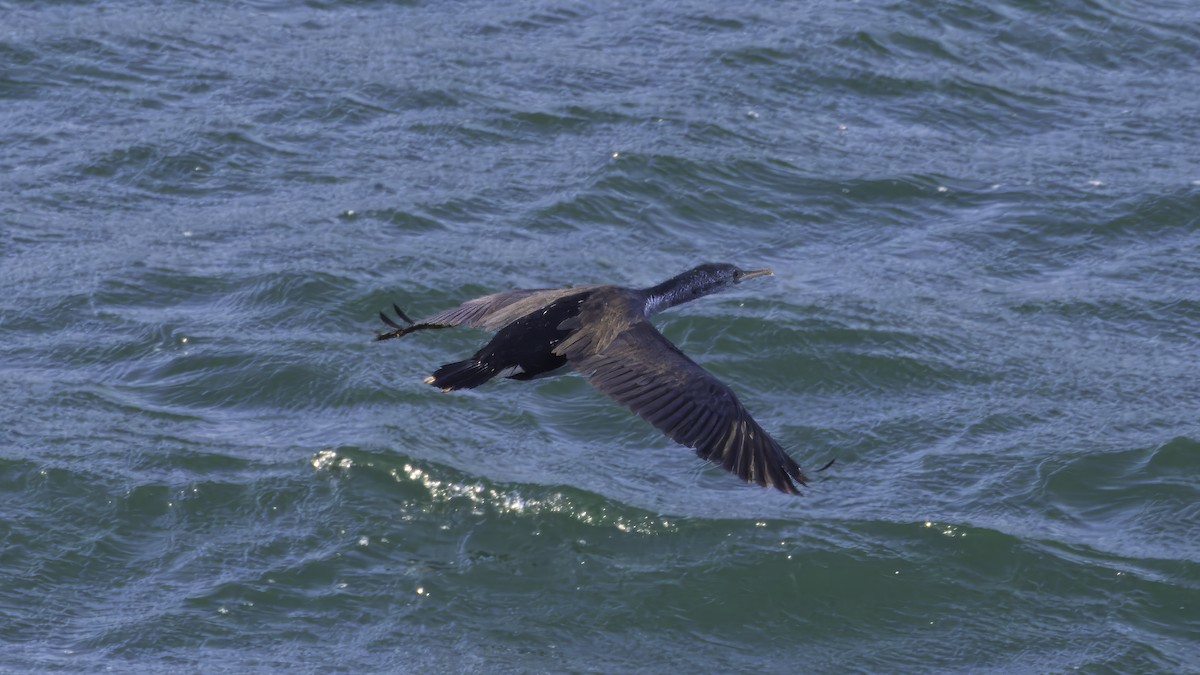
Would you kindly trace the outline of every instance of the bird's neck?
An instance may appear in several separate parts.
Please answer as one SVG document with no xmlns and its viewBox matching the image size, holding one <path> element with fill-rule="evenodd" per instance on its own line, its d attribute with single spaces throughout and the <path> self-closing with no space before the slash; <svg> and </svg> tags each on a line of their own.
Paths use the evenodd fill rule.
<svg viewBox="0 0 1200 675">
<path fill-rule="evenodd" d="M 655 286 L 641 290 L 645 298 L 645 315 L 649 316 L 683 303 L 692 299 L 686 288 L 678 283 L 676 279 L 672 278 Z"/>
</svg>

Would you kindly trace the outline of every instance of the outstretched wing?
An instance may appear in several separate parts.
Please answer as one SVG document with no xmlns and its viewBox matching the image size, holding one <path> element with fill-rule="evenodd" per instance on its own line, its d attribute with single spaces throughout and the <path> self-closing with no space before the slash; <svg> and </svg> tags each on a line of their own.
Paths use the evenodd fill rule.
<svg viewBox="0 0 1200 675">
<path fill-rule="evenodd" d="M 451 326 L 465 325 L 494 331 L 561 298 L 587 291 L 597 286 L 577 286 L 551 289 L 523 289 L 507 291 L 480 297 L 467 301 L 456 307 L 442 311 L 419 323 Z"/>
<path fill-rule="evenodd" d="M 414 324 L 399 308 L 394 306 L 397 316 L 412 325 L 400 326 L 381 312 L 380 316 L 383 322 L 395 329 L 376 336 L 376 341 L 400 337 L 419 330 L 463 325 L 494 331 L 561 298 L 593 289 L 598 287 L 593 285 L 547 289 L 520 289 L 496 293 L 469 300 L 456 307 L 445 310 Z"/>
<path fill-rule="evenodd" d="M 800 494 L 796 484 L 805 485 L 807 481 L 798 464 L 753 419 L 730 389 L 680 351 L 643 317 L 637 316 L 614 335 L 604 336 L 603 344 L 587 339 L 585 326 L 576 335 L 579 339 L 564 344 L 563 356 L 593 385 L 617 402 L 626 406 L 680 444 L 694 448 L 700 457 L 718 464 L 746 481 L 773 487 L 785 493 Z"/>
</svg>

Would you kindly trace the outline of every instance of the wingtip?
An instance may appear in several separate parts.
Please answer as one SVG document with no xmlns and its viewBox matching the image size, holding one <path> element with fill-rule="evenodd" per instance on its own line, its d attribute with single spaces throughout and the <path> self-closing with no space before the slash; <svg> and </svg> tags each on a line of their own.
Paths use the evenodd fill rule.
<svg viewBox="0 0 1200 675">
<path fill-rule="evenodd" d="M 808 485 L 802 476 L 793 480 L 788 480 L 782 483 L 770 483 L 764 486 L 769 489 L 773 487 L 781 493 L 798 496 L 804 496 L 804 492 L 800 488 Z"/>
<path fill-rule="evenodd" d="M 388 317 L 384 311 L 380 311 L 378 315 L 382 322 L 387 325 L 393 328 L 398 330 L 402 328 L 402 327 L 389 317 Z"/>
<path fill-rule="evenodd" d="M 783 493 L 802 496 L 804 492 L 800 489 L 808 486 L 808 478 L 797 463 L 785 454 L 783 464 L 770 468 L 759 475 L 758 484 L 767 488 L 773 488 Z"/>
<path fill-rule="evenodd" d="M 392 306 L 397 316 L 410 325 L 415 323 L 397 304 L 393 303 Z"/>
</svg>

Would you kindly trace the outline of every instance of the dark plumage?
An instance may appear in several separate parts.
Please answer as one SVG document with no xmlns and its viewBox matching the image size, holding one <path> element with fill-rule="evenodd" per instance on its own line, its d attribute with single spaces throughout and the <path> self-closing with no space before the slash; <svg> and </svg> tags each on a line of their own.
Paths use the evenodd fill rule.
<svg viewBox="0 0 1200 675">
<path fill-rule="evenodd" d="M 609 285 L 507 291 L 477 298 L 415 323 L 393 304 L 398 318 L 410 325 L 402 326 L 381 311 L 380 318 L 394 330 L 379 334 L 377 340 L 397 338 L 419 330 L 462 325 L 498 331 L 492 340 L 468 360 L 443 365 L 424 381 L 446 391 L 476 387 L 497 376 L 523 380 L 549 373 L 568 363 L 598 389 L 644 418 L 675 441 L 696 450 L 697 454 L 748 481 L 794 494 L 807 480 L 797 463 L 752 418 L 731 390 L 684 354 L 653 327 L 647 318 L 656 312 L 727 288 L 743 280 L 771 274 L 770 269 L 743 271 L 731 264 L 704 264 L 653 287 L 639 290 Z"/>
</svg>

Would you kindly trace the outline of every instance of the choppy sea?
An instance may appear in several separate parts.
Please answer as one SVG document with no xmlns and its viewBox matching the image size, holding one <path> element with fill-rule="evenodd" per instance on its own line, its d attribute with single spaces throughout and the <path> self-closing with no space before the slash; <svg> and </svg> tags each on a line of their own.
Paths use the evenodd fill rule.
<svg viewBox="0 0 1200 675">
<path fill-rule="evenodd" d="M 0 2 L 0 672 L 767 672 L 1200 673 L 1200 6 L 1187 0 L 670 2 L 48 2 Z M 657 316 L 661 332 L 736 391 L 755 418 L 809 470 L 837 458 L 798 498 L 748 486 L 697 459 L 572 375 L 443 395 L 421 382 L 438 364 L 466 357 L 489 337 L 464 328 L 372 344 L 378 311 L 396 302 L 416 318 L 500 289 L 594 283 L 649 286 L 705 260 L 774 268 L 776 274 Z"/>
</svg>

